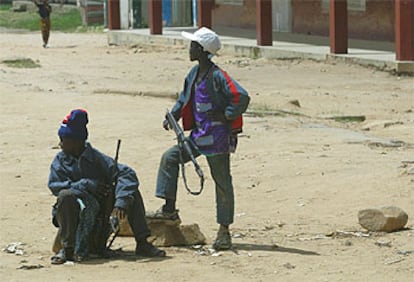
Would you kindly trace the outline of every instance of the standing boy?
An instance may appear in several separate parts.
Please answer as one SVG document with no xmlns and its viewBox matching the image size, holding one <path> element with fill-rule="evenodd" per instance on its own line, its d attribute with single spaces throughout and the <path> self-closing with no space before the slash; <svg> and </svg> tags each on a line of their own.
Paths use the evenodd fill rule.
<svg viewBox="0 0 414 282">
<path fill-rule="evenodd" d="M 224 71 L 214 64 L 211 59 L 221 47 L 221 42 L 217 34 L 208 28 L 202 27 L 193 34 L 182 31 L 182 36 L 191 40 L 189 54 L 190 60 L 199 62 L 190 71 L 185 79 L 184 88 L 171 111 L 176 120 L 182 119 L 184 130 L 191 130 L 190 139 L 194 156 L 205 155 L 215 184 L 216 192 L 216 208 L 217 222 L 220 226 L 213 247 L 217 250 L 231 249 L 232 244 L 228 226 L 233 223 L 234 213 L 234 196 L 232 180 L 230 169 L 230 153 L 234 152 L 237 142 L 237 135 L 242 129 L 242 113 L 246 111 L 250 99 L 247 92 L 233 79 Z M 179 221 L 178 211 L 175 206 L 180 158 L 180 150 L 177 144 L 164 153 L 161 160 L 158 173 L 156 191 L 156 196 L 165 199 L 165 204 L 153 214 L 147 214 L 147 217 L 153 219 Z M 186 154 L 182 152 L 182 160 L 187 163 L 190 159 Z M 168 131 L 168 121 L 164 120 L 163 127 Z"/>
</svg>

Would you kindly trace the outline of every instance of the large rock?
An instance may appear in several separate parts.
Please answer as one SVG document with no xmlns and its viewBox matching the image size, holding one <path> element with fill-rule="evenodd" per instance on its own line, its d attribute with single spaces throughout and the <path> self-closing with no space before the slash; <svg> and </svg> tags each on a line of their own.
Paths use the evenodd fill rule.
<svg viewBox="0 0 414 282">
<path fill-rule="evenodd" d="M 200 245 L 204 245 L 206 242 L 206 238 L 201 232 L 197 224 L 185 225 L 166 225 L 162 223 L 150 223 L 149 227 L 151 231 L 151 238 L 154 245 L 159 246 L 165 247 L 172 246 L 181 246 Z"/>
<path fill-rule="evenodd" d="M 120 229 L 118 235 L 121 236 L 125 236 L 132 237 L 134 236 L 131 228 L 128 222 L 127 217 L 123 218 L 125 219 L 119 221 L 119 222 Z"/>
<path fill-rule="evenodd" d="M 149 239 L 154 245 L 163 247 L 174 246 L 204 245 L 206 242 L 206 237 L 202 233 L 198 225 L 197 224 L 185 225 L 175 224 L 171 225 L 164 221 L 155 221 L 147 220 L 148 225 L 151 232 L 151 236 Z M 119 236 L 133 236 L 132 231 L 126 219 L 120 222 L 120 229 Z"/>
<path fill-rule="evenodd" d="M 11 10 L 15 12 L 25 12 L 27 11 L 32 12 L 36 12 L 39 10 L 33 1 L 25 1 L 15 0 L 12 2 L 12 6 Z"/>
<path fill-rule="evenodd" d="M 399 208 L 394 206 L 390 206 L 386 207 L 383 207 L 379 209 L 367 209 L 358 211 L 358 216 L 359 224 L 364 228 L 370 231 L 381 232 L 391 232 L 399 230 L 403 228 L 406 224 L 408 220 L 408 216 L 406 212 Z"/>
</svg>

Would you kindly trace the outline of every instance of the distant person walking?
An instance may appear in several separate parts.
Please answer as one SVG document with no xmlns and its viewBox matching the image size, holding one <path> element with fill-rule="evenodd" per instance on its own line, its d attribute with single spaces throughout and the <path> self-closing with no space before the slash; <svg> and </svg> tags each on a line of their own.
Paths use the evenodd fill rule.
<svg viewBox="0 0 414 282">
<path fill-rule="evenodd" d="M 52 9 L 50 5 L 47 0 L 34 0 L 34 2 L 38 8 L 38 12 L 40 16 L 40 24 L 43 42 L 43 47 L 46 48 L 48 47 L 48 43 L 51 25 L 50 20 L 50 15 L 52 11 Z"/>
</svg>

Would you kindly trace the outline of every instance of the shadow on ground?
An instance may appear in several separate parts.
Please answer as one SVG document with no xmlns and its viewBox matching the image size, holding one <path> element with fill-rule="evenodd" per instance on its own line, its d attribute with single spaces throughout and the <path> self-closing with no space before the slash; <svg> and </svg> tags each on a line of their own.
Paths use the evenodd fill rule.
<svg viewBox="0 0 414 282">
<path fill-rule="evenodd" d="M 251 244 L 240 243 L 233 243 L 233 250 L 237 252 L 237 251 L 241 250 L 250 251 L 264 251 L 279 252 L 295 254 L 306 255 L 316 255 L 316 256 L 320 255 L 320 254 L 316 252 L 299 249 L 294 248 L 290 248 L 274 245 Z"/>
</svg>

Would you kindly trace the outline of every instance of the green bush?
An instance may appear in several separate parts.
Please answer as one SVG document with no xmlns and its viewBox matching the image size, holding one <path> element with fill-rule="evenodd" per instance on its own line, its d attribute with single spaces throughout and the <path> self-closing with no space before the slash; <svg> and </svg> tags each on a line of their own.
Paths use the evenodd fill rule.
<svg viewBox="0 0 414 282">
<path fill-rule="evenodd" d="M 76 9 L 72 9 L 67 12 L 59 12 L 61 11 L 52 12 L 51 17 L 51 22 L 52 30 L 69 31 L 74 31 L 78 28 L 76 27 L 82 26 L 82 20 L 80 10 Z"/>
<path fill-rule="evenodd" d="M 13 29 L 24 29 L 33 31 L 40 29 L 39 23 L 40 17 L 37 12 L 12 12 L 10 4 L 0 4 L 0 26 L 3 27 Z M 76 31 L 78 27 L 82 25 L 82 22 L 80 10 L 75 7 L 72 9 L 53 9 L 51 16 L 51 30 L 71 32 Z"/>
</svg>

